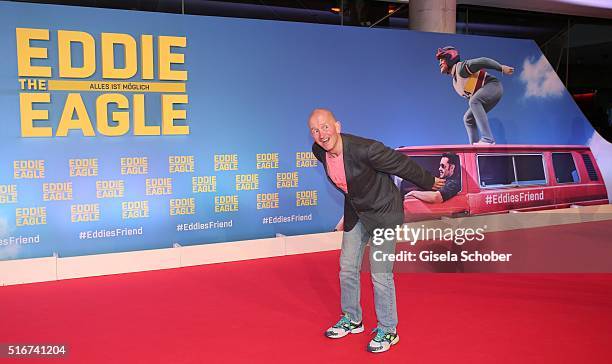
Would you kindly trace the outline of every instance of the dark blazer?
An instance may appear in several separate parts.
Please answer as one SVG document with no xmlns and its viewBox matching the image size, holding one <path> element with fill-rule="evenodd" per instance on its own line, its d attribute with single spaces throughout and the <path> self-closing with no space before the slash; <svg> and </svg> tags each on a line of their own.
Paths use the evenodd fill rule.
<svg viewBox="0 0 612 364">
<path fill-rule="evenodd" d="M 348 134 L 341 134 L 343 147 L 343 155 L 348 194 L 338 188 L 345 196 L 344 211 L 344 231 L 350 231 L 356 224 L 360 220 L 370 234 L 376 228 L 383 228 L 394 227 L 402 224 L 404 220 L 403 197 L 393 181 L 390 175 L 395 175 L 408 180 L 429 191 L 434 183 L 434 177 L 410 158 L 388 147 L 377 141 Z M 315 156 L 323 165 L 327 174 L 326 157 L 326 151 L 317 144 L 313 142 L 312 150 Z"/>
</svg>

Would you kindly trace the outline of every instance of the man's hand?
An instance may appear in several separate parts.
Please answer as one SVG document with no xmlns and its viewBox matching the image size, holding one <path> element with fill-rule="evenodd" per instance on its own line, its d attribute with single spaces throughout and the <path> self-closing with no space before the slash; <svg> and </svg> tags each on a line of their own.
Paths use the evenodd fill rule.
<svg viewBox="0 0 612 364">
<path fill-rule="evenodd" d="M 501 66 L 502 70 L 502 73 L 506 75 L 512 75 L 514 71 L 514 68 L 510 66 L 504 65 Z"/>
<path fill-rule="evenodd" d="M 439 177 L 434 177 L 435 179 L 434 186 L 433 184 L 432 190 L 437 191 L 443 187 L 444 187 L 445 183 L 445 180 L 443 179 L 437 178 Z"/>
</svg>

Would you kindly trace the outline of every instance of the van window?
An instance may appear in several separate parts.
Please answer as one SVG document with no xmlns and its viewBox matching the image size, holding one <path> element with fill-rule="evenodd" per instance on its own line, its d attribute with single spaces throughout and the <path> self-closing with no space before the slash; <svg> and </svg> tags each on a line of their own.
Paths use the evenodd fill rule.
<svg viewBox="0 0 612 364">
<path fill-rule="evenodd" d="M 557 183 L 579 183 L 579 178 L 575 163 L 571 153 L 552 153 L 553 166 Z"/>
<path fill-rule="evenodd" d="M 478 163 L 481 187 L 496 187 L 510 185 L 515 182 L 513 161 L 511 156 L 478 156 Z"/>
<path fill-rule="evenodd" d="M 438 177 L 439 175 L 440 160 L 442 155 L 438 155 L 416 156 L 408 156 L 413 160 L 422 167 L 429 172 L 434 176 Z M 423 190 L 408 180 L 404 180 L 399 177 L 394 177 L 394 181 L 400 190 L 403 195 L 413 190 Z M 459 185 L 462 186 L 461 181 L 461 163 L 458 157 L 457 160 L 457 164 L 455 167 L 454 172 L 452 178 L 455 178 Z"/>
<path fill-rule="evenodd" d="M 545 174 L 542 155 L 515 155 L 514 158 L 516 174 L 516 180 L 519 185 L 523 185 L 546 184 L 546 178 Z"/>
<path fill-rule="evenodd" d="M 544 169 L 542 154 L 523 154 L 519 155 L 478 155 L 479 182 L 481 187 L 489 188 L 528 185 L 546 184 L 546 177 Z"/>
</svg>

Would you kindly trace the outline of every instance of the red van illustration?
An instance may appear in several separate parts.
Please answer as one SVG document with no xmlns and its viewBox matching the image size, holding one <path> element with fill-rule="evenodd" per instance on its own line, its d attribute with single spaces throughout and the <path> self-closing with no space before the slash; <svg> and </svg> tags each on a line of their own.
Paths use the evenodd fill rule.
<svg viewBox="0 0 612 364">
<path fill-rule="evenodd" d="M 575 205 L 583 206 L 609 203 L 606 188 L 600 171 L 589 147 L 574 145 L 449 145 L 439 146 L 403 147 L 397 150 L 409 156 L 434 175 L 446 178 L 448 187 L 440 192 L 420 191 L 417 186 L 397 178 L 396 183 L 405 196 L 404 205 L 406 221 L 416 221 L 447 216 L 451 217 L 501 213 L 512 211 L 529 211 L 547 209 L 565 208 Z"/>
</svg>

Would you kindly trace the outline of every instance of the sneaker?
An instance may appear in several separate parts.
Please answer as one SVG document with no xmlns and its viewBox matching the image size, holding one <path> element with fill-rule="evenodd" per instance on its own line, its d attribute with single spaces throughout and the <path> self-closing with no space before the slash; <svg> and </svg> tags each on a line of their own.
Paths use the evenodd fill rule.
<svg viewBox="0 0 612 364">
<path fill-rule="evenodd" d="M 480 140 L 477 142 L 473 143 L 473 145 L 492 145 L 497 144 L 493 141 L 491 142 Z"/>
<path fill-rule="evenodd" d="M 345 314 L 337 323 L 328 329 L 325 333 L 326 337 L 335 339 L 344 337 L 350 333 L 355 334 L 360 333 L 364 331 L 364 327 L 362 322 L 356 323 L 352 322 Z"/>
<path fill-rule="evenodd" d="M 374 353 L 380 353 L 389 350 L 391 346 L 397 344 L 399 341 L 399 335 L 395 332 L 384 332 L 381 328 L 377 328 L 372 331 L 377 333 L 374 338 L 368 343 L 367 351 Z"/>
</svg>

